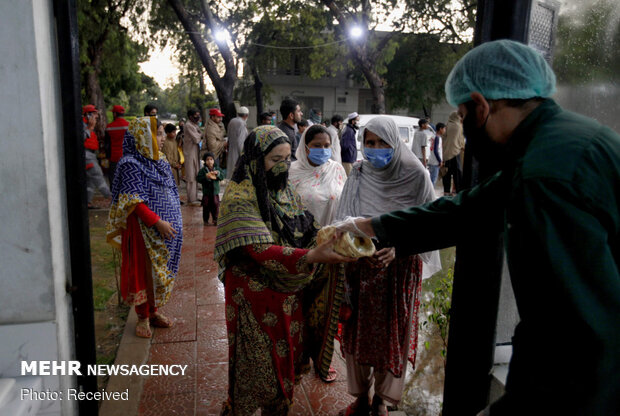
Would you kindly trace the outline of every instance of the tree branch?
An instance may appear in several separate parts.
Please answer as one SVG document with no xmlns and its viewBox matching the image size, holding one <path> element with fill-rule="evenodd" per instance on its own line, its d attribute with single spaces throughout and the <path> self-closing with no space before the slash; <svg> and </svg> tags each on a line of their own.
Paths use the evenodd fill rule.
<svg viewBox="0 0 620 416">
<path fill-rule="evenodd" d="M 216 44 L 224 61 L 225 67 L 225 71 L 224 78 L 228 78 L 230 80 L 234 80 L 236 75 L 236 67 L 235 60 L 226 42 L 216 42 Z M 210 29 L 213 36 L 218 29 L 217 19 L 212 12 L 206 0 L 201 0 L 200 3 L 202 13 L 205 18 L 207 25 Z"/>
<path fill-rule="evenodd" d="M 180 0 L 168 0 L 168 2 L 177 15 L 195 48 L 198 55 L 209 76 L 213 82 L 215 86 L 221 78 L 218 73 L 215 63 L 212 58 L 204 41 L 198 33 L 198 29 L 194 24 Z"/>
</svg>

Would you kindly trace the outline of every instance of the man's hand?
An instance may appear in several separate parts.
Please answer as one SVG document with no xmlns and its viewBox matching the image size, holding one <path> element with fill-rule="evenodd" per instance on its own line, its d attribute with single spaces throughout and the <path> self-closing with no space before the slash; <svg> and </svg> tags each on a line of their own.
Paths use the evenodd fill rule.
<svg viewBox="0 0 620 416">
<path fill-rule="evenodd" d="M 157 229 L 164 239 L 170 239 L 174 238 L 177 233 L 177 232 L 172 226 L 169 222 L 160 219 L 155 225 L 156 229 Z"/>
<path fill-rule="evenodd" d="M 347 217 L 343 220 L 330 225 L 336 228 L 342 232 L 349 232 L 355 235 L 367 238 L 371 238 L 375 236 L 374 230 L 373 230 L 370 217 L 366 219 L 361 217 Z"/>
</svg>

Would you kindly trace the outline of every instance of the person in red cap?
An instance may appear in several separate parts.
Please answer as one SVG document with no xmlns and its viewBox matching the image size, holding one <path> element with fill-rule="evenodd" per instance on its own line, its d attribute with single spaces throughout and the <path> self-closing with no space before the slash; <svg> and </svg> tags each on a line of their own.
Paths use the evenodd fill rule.
<svg viewBox="0 0 620 416">
<path fill-rule="evenodd" d="M 91 203 L 94 195 L 95 189 L 99 189 L 105 198 L 111 199 L 112 195 L 103 175 L 102 171 L 97 158 L 97 153 L 99 149 L 99 144 L 97 136 L 94 130 L 98 120 L 98 109 L 93 105 L 90 104 L 83 107 L 82 111 L 83 115 L 84 131 L 85 164 L 87 185 L 87 196 L 88 208 L 98 208 Z"/>
<path fill-rule="evenodd" d="M 220 110 L 216 108 L 211 108 L 209 112 L 210 119 L 207 124 L 204 135 L 201 156 L 206 152 L 210 152 L 214 154 L 221 167 L 225 167 L 226 151 L 228 144 L 226 138 L 226 131 L 222 121 L 224 114 L 220 112 Z"/>
<path fill-rule="evenodd" d="M 110 163 L 109 165 L 108 176 L 110 186 L 112 186 L 117 164 L 123 154 L 123 142 L 125 134 L 128 128 L 128 122 L 123 118 L 125 111 L 124 107 L 120 105 L 114 105 L 112 109 L 114 120 L 108 124 L 105 130 L 105 144 L 106 154 Z"/>
</svg>

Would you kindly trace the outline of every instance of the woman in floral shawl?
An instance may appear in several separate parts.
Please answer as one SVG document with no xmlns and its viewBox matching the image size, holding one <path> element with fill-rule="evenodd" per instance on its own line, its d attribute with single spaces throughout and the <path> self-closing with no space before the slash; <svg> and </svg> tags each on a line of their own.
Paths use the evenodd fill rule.
<svg viewBox="0 0 620 416">
<path fill-rule="evenodd" d="M 112 188 L 113 197 L 107 227 L 107 241 L 122 251 L 121 278 L 121 293 L 126 303 L 134 305 L 139 318 L 136 328 L 136 336 L 150 338 L 152 334 L 150 326 L 170 327 L 173 322 L 156 310 L 169 300 L 179 265 L 182 241 L 182 221 L 178 192 L 169 163 L 159 150 L 158 139 L 163 143 L 164 135 L 158 135 L 156 117 L 141 117 L 130 122 L 123 144 L 123 156 L 118 164 Z"/>
<path fill-rule="evenodd" d="M 251 415 L 260 407 L 263 415 L 286 415 L 292 402 L 294 386 L 302 373 L 308 370 L 308 358 L 312 358 L 320 374 L 327 375 L 333 351 L 333 340 L 337 330 L 338 310 L 343 294 L 343 268 L 341 264 L 328 265 L 322 263 L 340 263 L 353 260 L 334 253 L 331 243 L 315 247 L 315 236 L 319 227 L 310 213 L 304 209 L 300 198 L 292 189 L 288 181 L 291 147 L 287 137 L 281 130 L 271 126 L 260 126 L 253 130 L 245 141 L 243 153 L 238 162 L 223 199 L 218 223 L 215 256 L 219 264 L 220 278 L 225 284 L 226 314 L 229 342 L 229 395 L 222 414 Z"/>
<path fill-rule="evenodd" d="M 305 206 L 314 215 L 316 220 L 323 226 L 331 224 L 333 220 L 347 176 L 345 171 L 341 164 L 331 159 L 332 151 L 331 137 L 327 129 L 320 125 L 313 125 L 302 134 L 300 142 L 296 152 L 296 161 L 292 163 L 290 177 L 293 188 L 301 197 Z"/>
</svg>

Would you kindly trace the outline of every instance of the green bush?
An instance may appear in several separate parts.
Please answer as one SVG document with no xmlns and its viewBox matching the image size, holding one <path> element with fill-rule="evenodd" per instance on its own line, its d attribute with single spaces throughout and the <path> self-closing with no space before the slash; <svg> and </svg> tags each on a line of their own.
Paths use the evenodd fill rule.
<svg viewBox="0 0 620 416">
<path fill-rule="evenodd" d="M 427 328 L 434 325 L 438 330 L 438 334 L 442 342 L 442 346 L 440 353 L 444 361 L 444 367 L 446 360 L 451 302 L 453 283 L 453 268 L 449 268 L 444 275 L 439 278 L 433 291 L 429 301 L 423 303 L 423 308 L 429 312 L 426 318 L 421 324 L 421 328 Z M 429 350 L 429 343 L 427 340 L 424 347 Z"/>
</svg>

